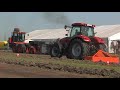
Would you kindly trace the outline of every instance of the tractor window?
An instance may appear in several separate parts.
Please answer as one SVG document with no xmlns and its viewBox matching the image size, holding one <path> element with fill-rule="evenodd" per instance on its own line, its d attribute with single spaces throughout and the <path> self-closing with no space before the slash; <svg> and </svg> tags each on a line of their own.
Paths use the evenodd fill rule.
<svg viewBox="0 0 120 90">
<path fill-rule="evenodd" d="M 25 34 L 19 34 L 19 41 L 21 41 L 21 42 L 25 40 Z"/>
<path fill-rule="evenodd" d="M 81 33 L 86 36 L 94 36 L 94 28 L 86 26 L 81 26 Z"/>
<path fill-rule="evenodd" d="M 18 40 L 18 34 L 17 33 L 13 33 L 12 37 L 14 42 L 17 42 Z"/>
<path fill-rule="evenodd" d="M 25 34 L 22 34 L 22 39 L 24 42 L 25 38 Z"/>
<path fill-rule="evenodd" d="M 90 27 L 87 27 L 88 32 L 88 36 L 94 36 L 94 28 Z"/>
<path fill-rule="evenodd" d="M 70 36 L 72 37 L 76 35 L 80 34 L 80 27 L 79 27 L 75 26 L 77 27 L 72 27 L 71 31 L 71 35 Z"/>
<path fill-rule="evenodd" d="M 16 32 L 14 35 L 15 36 L 17 36 Z"/>
<path fill-rule="evenodd" d="M 88 36 L 88 32 L 87 31 L 86 26 L 81 26 L 81 34 L 87 36 Z"/>
</svg>

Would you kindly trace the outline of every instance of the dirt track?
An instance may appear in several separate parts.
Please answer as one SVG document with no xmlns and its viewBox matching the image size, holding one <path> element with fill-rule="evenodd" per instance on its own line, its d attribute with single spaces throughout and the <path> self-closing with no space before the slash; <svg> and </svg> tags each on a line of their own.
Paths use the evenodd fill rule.
<svg viewBox="0 0 120 90">
<path fill-rule="evenodd" d="M 86 60 L 71 60 L 64 57 L 60 58 L 52 58 L 48 55 L 26 54 L 21 54 L 21 52 L 19 56 L 18 57 L 16 53 L 12 53 L 7 51 L 0 51 L 0 78 L 5 78 L 3 77 L 9 78 L 13 77 L 32 78 L 106 78 L 104 77 L 113 78 L 120 78 L 120 65 L 113 64 L 107 65 L 105 64 L 107 63 L 98 62 L 100 63 L 94 63 L 90 61 Z"/>
<path fill-rule="evenodd" d="M 71 73 L 67 72 L 58 71 L 43 69 L 41 69 L 37 67 L 29 67 L 18 65 L 14 65 L 10 64 L 0 63 L 0 78 L 100 78 L 98 77 L 102 78 L 101 77 L 96 75 L 96 76 L 94 75 L 80 74 Z"/>
</svg>

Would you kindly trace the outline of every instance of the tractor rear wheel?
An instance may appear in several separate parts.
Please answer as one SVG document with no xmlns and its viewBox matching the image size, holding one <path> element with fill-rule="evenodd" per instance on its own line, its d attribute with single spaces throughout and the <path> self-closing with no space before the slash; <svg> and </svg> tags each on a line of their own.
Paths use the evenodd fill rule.
<svg viewBox="0 0 120 90">
<path fill-rule="evenodd" d="M 70 45 L 68 49 L 67 56 L 66 54 L 67 58 L 74 59 L 79 59 L 83 60 L 85 56 L 88 56 L 89 54 L 90 48 L 89 50 L 89 46 L 86 42 L 82 42 L 80 39 L 77 39 L 73 40 L 70 44 Z"/>
</svg>

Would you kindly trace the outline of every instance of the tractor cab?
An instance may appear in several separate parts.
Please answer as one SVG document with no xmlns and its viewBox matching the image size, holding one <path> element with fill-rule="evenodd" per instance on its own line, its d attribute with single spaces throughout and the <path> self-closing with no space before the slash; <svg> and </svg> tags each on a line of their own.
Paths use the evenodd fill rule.
<svg viewBox="0 0 120 90">
<path fill-rule="evenodd" d="M 27 33 L 23 32 L 20 32 L 19 28 L 14 28 L 14 30 L 11 35 L 11 36 L 10 40 L 11 38 L 10 43 L 19 42 L 24 42 L 25 38 L 25 34 Z"/>
<path fill-rule="evenodd" d="M 14 28 L 14 30 L 11 34 L 11 36 L 8 41 L 9 43 L 9 47 L 12 48 L 14 44 L 20 44 L 24 43 L 25 39 L 25 35 L 26 33 L 25 32 L 21 32 L 19 28 Z"/>
<path fill-rule="evenodd" d="M 73 37 L 78 35 L 82 35 L 90 37 L 94 37 L 95 36 L 94 29 L 95 25 L 91 25 L 83 23 L 76 23 L 72 24 L 72 26 L 66 26 L 66 24 L 64 28 L 66 29 L 69 28 L 71 29 L 67 30 L 65 31 L 69 31 L 69 37 Z M 65 35 L 68 36 L 68 34 Z"/>
<path fill-rule="evenodd" d="M 12 34 L 12 38 L 13 42 L 23 42 L 25 39 L 25 32 L 13 32 Z"/>
</svg>

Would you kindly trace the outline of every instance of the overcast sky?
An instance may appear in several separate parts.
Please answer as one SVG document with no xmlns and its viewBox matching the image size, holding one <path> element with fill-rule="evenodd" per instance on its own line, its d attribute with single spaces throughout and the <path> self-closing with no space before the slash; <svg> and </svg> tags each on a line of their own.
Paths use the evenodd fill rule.
<svg viewBox="0 0 120 90">
<path fill-rule="evenodd" d="M 76 22 L 85 22 L 90 24 L 101 25 L 105 25 L 120 24 L 120 12 L 0 12 L 0 40 L 2 40 L 4 39 L 9 37 L 14 28 L 14 27 L 18 27 L 23 31 L 29 32 L 37 29 L 52 28 L 63 28 L 65 24 L 70 24 Z"/>
</svg>

